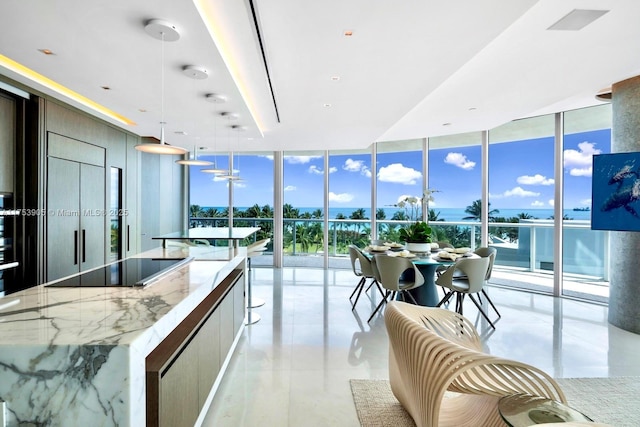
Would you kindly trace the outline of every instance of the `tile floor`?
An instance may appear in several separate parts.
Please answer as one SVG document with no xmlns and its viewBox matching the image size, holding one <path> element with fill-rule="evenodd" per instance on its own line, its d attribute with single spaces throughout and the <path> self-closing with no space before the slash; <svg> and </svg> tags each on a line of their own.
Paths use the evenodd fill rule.
<svg viewBox="0 0 640 427">
<path fill-rule="evenodd" d="M 362 296 L 353 312 L 348 299 L 357 281 L 351 270 L 341 269 L 328 270 L 307 268 L 252 268 L 253 295 L 266 300 L 266 305 L 253 310 L 263 318 L 257 323 L 246 327 L 203 425 L 221 427 L 259 426 L 280 427 L 292 426 L 301 427 L 325 426 L 358 427 L 359 423 L 352 400 L 349 382 L 350 378 L 387 379 L 388 344 L 383 315 L 377 315 L 369 324 L 366 320 L 379 300 Z M 502 315 L 494 332 L 477 317 L 477 311 L 469 300 L 464 313 L 473 321 L 485 339 L 486 350 L 493 354 L 518 360 L 534 365 L 557 377 L 640 376 L 640 366 L 637 355 L 640 351 L 640 336 L 619 329 L 608 324 L 606 306 L 494 287 L 489 287 L 489 293 Z"/>
</svg>

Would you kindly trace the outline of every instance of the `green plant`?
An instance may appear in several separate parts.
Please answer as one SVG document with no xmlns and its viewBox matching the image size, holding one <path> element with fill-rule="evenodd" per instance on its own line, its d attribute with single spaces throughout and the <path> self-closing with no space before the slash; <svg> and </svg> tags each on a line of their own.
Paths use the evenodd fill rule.
<svg viewBox="0 0 640 427">
<path fill-rule="evenodd" d="M 400 239 L 407 243 L 431 243 L 431 238 L 432 230 L 428 223 L 423 221 L 416 221 L 401 229 L 400 230 Z"/>
</svg>

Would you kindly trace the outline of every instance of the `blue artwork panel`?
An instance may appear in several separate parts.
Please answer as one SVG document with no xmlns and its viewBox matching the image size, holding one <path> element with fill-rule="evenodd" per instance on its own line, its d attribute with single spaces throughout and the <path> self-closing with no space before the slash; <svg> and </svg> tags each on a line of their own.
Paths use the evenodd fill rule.
<svg viewBox="0 0 640 427">
<path fill-rule="evenodd" d="M 640 231 L 640 152 L 593 155 L 592 206 L 591 228 L 595 230 Z"/>
</svg>

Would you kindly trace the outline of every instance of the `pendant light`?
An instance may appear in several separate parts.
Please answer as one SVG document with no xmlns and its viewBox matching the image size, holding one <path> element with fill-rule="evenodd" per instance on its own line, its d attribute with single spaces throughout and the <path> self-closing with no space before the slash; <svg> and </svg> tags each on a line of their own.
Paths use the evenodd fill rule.
<svg viewBox="0 0 640 427">
<path fill-rule="evenodd" d="M 165 143 L 164 116 L 164 43 L 167 41 L 177 41 L 180 37 L 174 25 L 166 21 L 159 19 L 152 19 L 147 22 L 145 26 L 145 30 L 150 36 L 161 40 L 161 100 L 160 143 L 145 143 L 136 145 L 134 148 L 139 151 L 155 154 L 164 154 L 175 155 L 184 154 L 188 151 L 182 147 L 172 146 Z"/>
<path fill-rule="evenodd" d="M 226 102 L 226 98 L 224 96 L 217 94 L 207 94 L 206 97 L 207 101 L 214 103 L 215 107 L 214 116 L 214 161 L 210 168 L 201 169 L 201 172 L 219 175 L 226 173 L 226 170 L 217 167 L 217 152 L 216 148 L 217 136 L 217 128 L 216 124 L 217 118 L 217 105 Z"/>
<path fill-rule="evenodd" d="M 213 165 L 213 162 L 202 160 L 198 160 L 198 150 L 197 146 L 194 146 L 193 157 L 194 158 L 176 160 L 175 163 L 183 165 L 192 166 L 206 166 Z"/>
<path fill-rule="evenodd" d="M 230 161 L 230 167 L 228 173 L 225 175 L 223 175 L 220 177 L 232 181 L 243 181 L 239 174 L 239 154 L 238 156 L 238 174 L 236 175 L 232 166 L 233 161 Z M 239 133 L 247 129 L 243 126 L 239 125 L 233 125 L 229 128 L 237 132 L 238 132 L 237 137 L 237 142 L 239 142 Z M 233 155 L 233 151 L 229 150 L 230 159 Z M 231 119 L 237 119 L 237 115 L 233 115 Z"/>
</svg>

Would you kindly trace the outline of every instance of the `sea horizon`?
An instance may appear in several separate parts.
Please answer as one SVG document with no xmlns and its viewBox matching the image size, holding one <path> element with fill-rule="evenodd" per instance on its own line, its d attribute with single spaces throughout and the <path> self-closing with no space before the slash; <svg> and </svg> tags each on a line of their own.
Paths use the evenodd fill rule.
<svg viewBox="0 0 640 427">
<path fill-rule="evenodd" d="M 554 209 L 551 208 L 547 209 L 517 209 L 496 209 L 499 211 L 493 216 L 506 218 L 517 217 L 520 213 L 525 213 L 536 219 L 550 219 L 554 214 Z M 432 208 L 438 216 L 438 219 L 452 222 L 463 221 L 463 218 L 470 216 L 465 211 L 466 208 Z M 328 219 L 335 219 L 338 214 L 342 214 L 345 218 L 349 218 L 352 213 L 360 209 L 364 209 L 364 215 L 367 219 L 372 217 L 370 208 L 345 207 L 330 207 L 329 212 Z M 591 220 L 591 210 L 576 210 L 570 208 L 564 210 L 564 215 L 573 220 Z M 386 215 L 386 219 L 391 219 L 394 213 L 402 209 L 393 207 L 382 207 Z M 315 212 L 322 207 L 295 207 L 301 214 Z M 220 210 L 226 209 L 226 207 L 217 207 L 201 206 L 202 211 L 210 208 Z M 234 208 L 243 211 L 251 207 L 250 206 L 242 207 L 238 206 Z"/>
</svg>

